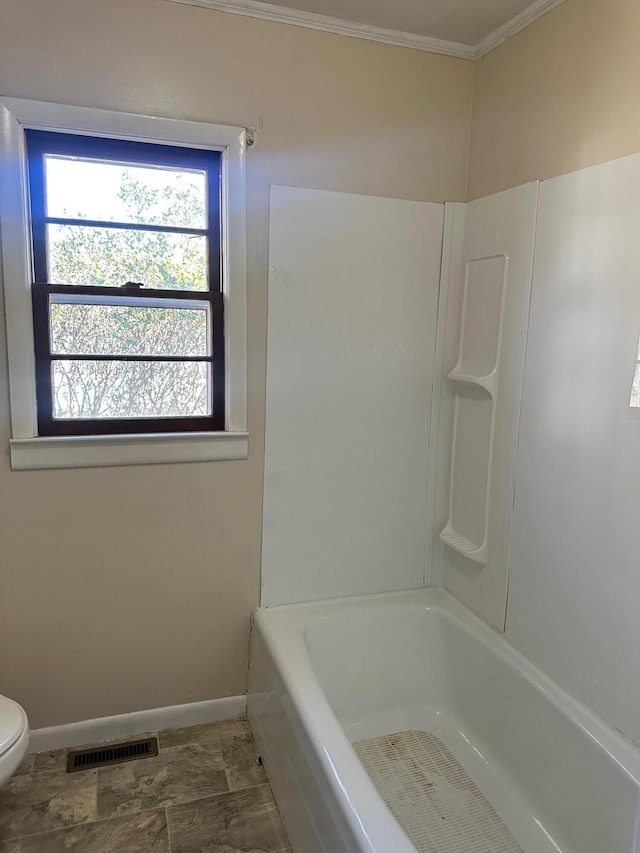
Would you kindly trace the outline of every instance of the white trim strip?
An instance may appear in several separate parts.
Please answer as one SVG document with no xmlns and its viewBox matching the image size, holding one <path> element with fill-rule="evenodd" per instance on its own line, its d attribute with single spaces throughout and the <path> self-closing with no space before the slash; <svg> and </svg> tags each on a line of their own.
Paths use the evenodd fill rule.
<svg viewBox="0 0 640 853">
<path fill-rule="evenodd" d="M 474 57 L 476 61 L 514 35 L 565 2 L 565 0 L 536 0 L 532 5 L 480 41 L 474 48 Z"/>
<path fill-rule="evenodd" d="M 325 15 L 287 8 L 258 0 L 167 0 L 171 2 L 202 7 L 224 12 L 317 30 L 367 40 L 465 59 L 473 59 L 473 47 L 464 44 L 375 26 Z"/>
<path fill-rule="evenodd" d="M 38 437 L 10 440 L 11 466 L 13 470 L 30 470 L 121 466 L 176 463 L 239 460 L 248 459 L 248 432 L 229 432 L 195 433 L 173 433 L 79 436 Z"/>
<path fill-rule="evenodd" d="M 242 432 L 247 429 L 247 351 L 246 288 L 246 165 L 247 131 L 243 130 L 241 134 L 231 141 L 223 153 L 222 185 L 223 239 L 223 255 L 222 286 L 225 303 L 224 327 L 225 331 L 225 422 L 227 431 Z"/>
<path fill-rule="evenodd" d="M 510 37 L 560 5 L 566 0 L 536 0 L 525 10 L 488 35 L 474 46 L 362 23 L 285 7 L 259 0 L 167 0 L 171 2 L 207 8 L 223 12 L 306 28 L 454 57 L 472 60 L 477 60 Z"/>
<path fill-rule="evenodd" d="M 424 587 L 442 586 L 442 547 L 439 537 L 440 525 L 444 526 L 441 516 L 447 518 L 447 508 L 440 508 L 441 498 L 438 482 L 440 473 L 439 458 L 442 452 L 439 436 L 447 405 L 443 391 L 444 369 L 446 354 L 446 322 L 454 275 L 458 274 L 464 234 L 464 226 L 467 204 L 459 202 L 447 202 L 445 206 L 443 237 L 435 348 L 435 369 L 431 400 L 431 414 L 429 440 L 429 461 L 428 465 Z M 445 486 L 448 490 L 448 479 Z"/>
<path fill-rule="evenodd" d="M 9 390 L 12 432 L 13 436 L 26 436 L 34 434 L 37 415 L 35 380 L 35 362 L 30 287 L 31 254 L 28 205 L 26 189 L 26 164 L 23 128 L 3 98 L 0 102 L 0 219 L 0 240 L 2 244 L 0 278 L 5 283 L 11 282 L 12 286 L 4 285 L 9 381 Z"/>
<path fill-rule="evenodd" d="M 183 727 L 205 723 L 244 718 L 246 714 L 246 696 L 243 695 L 159 708 L 76 722 L 58 726 L 33 730 L 30 736 L 28 753 L 68 748 L 136 736 L 165 729 Z"/>
<path fill-rule="evenodd" d="M 99 135 L 112 138 L 138 139 L 146 141 L 213 150 L 222 150 L 237 143 L 246 128 L 239 126 L 220 125 L 201 122 L 119 112 L 109 110 L 2 96 L 1 102 L 22 126 L 33 129 L 71 132 L 86 135 Z"/>
</svg>

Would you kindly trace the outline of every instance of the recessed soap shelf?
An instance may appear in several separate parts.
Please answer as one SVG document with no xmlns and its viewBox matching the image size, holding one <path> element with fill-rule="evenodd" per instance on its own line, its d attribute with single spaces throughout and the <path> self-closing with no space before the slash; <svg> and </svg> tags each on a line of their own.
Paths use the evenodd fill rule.
<svg viewBox="0 0 640 853">
<path fill-rule="evenodd" d="M 477 387 L 483 389 L 492 397 L 496 396 L 497 386 L 498 375 L 495 369 L 489 374 L 484 376 L 479 376 L 463 372 L 458 365 L 448 375 L 448 379 L 455 383 Z"/>
<path fill-rule="evenodd" d="M 480 564 L 485 564 L 487 559 L 487 543 L 486 538 L 481 545 L 472 542 L 454 531 L 449 523 L 440 534 L 440 539 L 451 548 L 469 559 Z"/>
</svg>

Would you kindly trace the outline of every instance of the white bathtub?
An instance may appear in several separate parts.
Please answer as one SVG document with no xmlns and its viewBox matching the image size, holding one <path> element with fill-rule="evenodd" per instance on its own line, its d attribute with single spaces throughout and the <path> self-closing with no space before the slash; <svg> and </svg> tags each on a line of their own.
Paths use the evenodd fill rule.
<svg viewBox="0 0 640 853">
<path fill-rule="evenodd" d="M 518 654 L 498 634 L 442 590 L 423 590 L 258 610 L 252 632 L 248 704 L 249 719 L 296 853 L 414 853 L 416 849 L 386 806 L 350 744 L 361 739 L 413 729 L 430 731 L 442 740 L 485 795 L 526 853 L 637 853 L 640 751 Z"/>
</svg>

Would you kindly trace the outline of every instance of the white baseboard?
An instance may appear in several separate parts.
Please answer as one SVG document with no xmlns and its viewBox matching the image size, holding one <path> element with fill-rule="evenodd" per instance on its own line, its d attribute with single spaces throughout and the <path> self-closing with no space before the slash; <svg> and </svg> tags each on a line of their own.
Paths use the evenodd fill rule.
<svg viewBox="0 0 640 853">
<path fill-rule="evenodd" d="M 242 695 L 146 710 L 76 722 L 63 725 L 33 730 L 30 736 L 28 752 L 32 753 L 60 749 L 125 738 L 169 728 L 183 727 L 197 724 L 242 718 L 246 715 L 246 696 Z"/>
</svg>

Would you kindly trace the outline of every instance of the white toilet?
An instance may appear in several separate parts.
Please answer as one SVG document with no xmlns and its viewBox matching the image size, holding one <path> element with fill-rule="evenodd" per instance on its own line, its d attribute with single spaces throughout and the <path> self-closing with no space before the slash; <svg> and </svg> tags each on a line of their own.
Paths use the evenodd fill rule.
<svg viewBox="0 0 640 853">
<path fill-rule="evenodd" d="M 29 740 L 29 728 L 27 716 L 23 708 L 16 702 L 0 694 L 0 785 L 4 784 L 12 775 L 20 764 L 26 752 Z"/>
</svg>

